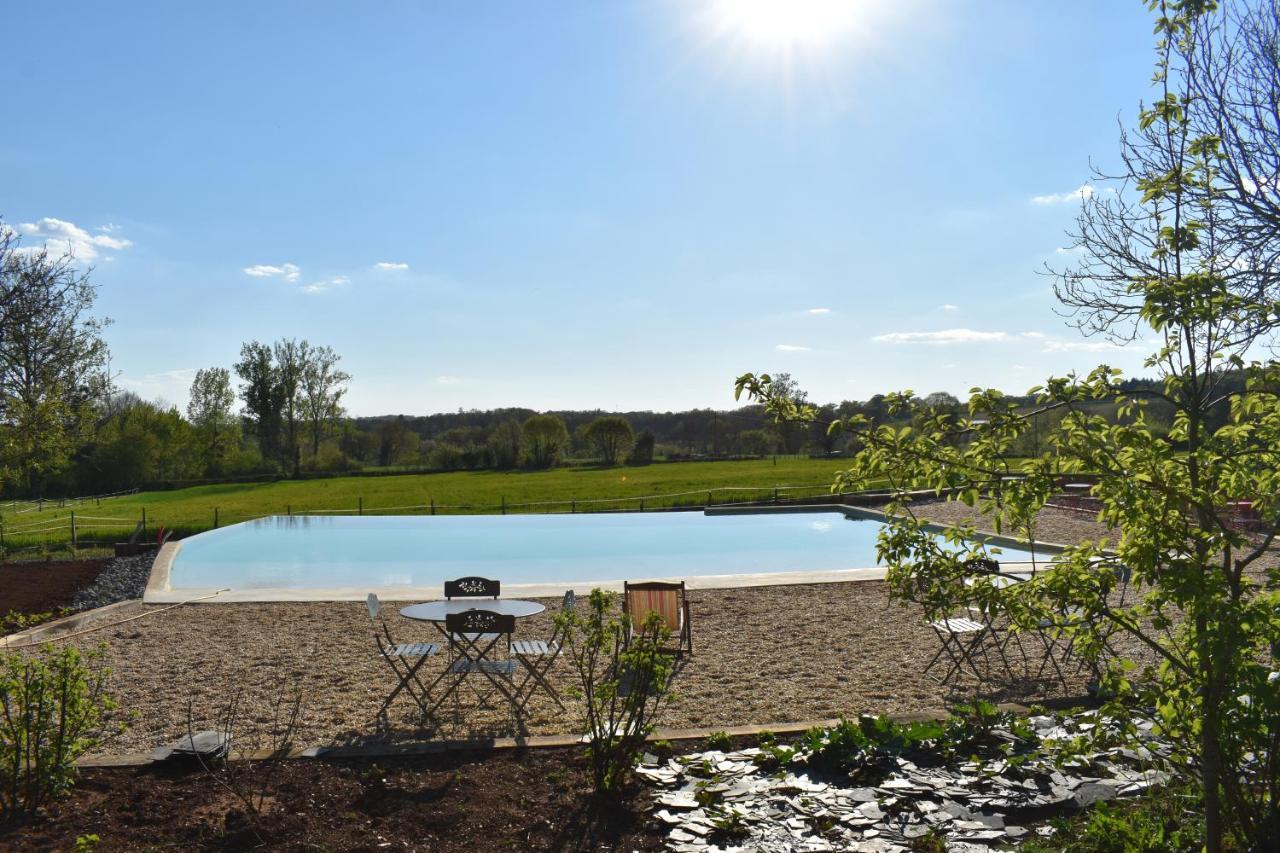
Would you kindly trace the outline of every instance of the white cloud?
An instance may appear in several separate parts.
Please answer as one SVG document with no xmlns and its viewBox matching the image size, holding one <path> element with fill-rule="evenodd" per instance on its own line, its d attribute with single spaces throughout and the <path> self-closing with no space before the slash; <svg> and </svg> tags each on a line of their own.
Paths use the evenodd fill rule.
<svg viewBox="0 0 1280 853">
<path fill-rule="evenodd" d="M 306 285 L 301 288 L 303 292 L 312 294 L 323 293 L 336 288 L 343 287 L 350 283 L 350 279 L 345 276 L 337 276 L 332 278 L 313 282 Z"/>
<path fill-rule="evenodd" d="M 436 383 L 440 385 L 456 385 L 461 383 L 462 379 L 456 376 L 442 375 L 436 377 Z"/>
<path fill-rule="evenodd" d="M 1047 336 L 1044 333 L 1035 331 L 1025 331 L 1020 333 L 1020 337 L 1035 339 L 1043 339 Z"/>
<path fill-rule="evenodd" d="M 114 236 L 119 230 L 118 226 L 108 225 L 98 229 L 99 233 L 93 234 L 68 221 L 47 217 L 32 223 L 20 223 L 16 229 L 26 240 L 37 241 L 53 255 L 70 255 L 80 262 L 91 262 L 97 258 L 100 249 L 124 250 L 134 245 L 130 240 Z M 31 252 L 39 250 L 34 245 L 22 246 L 22 251 Z"/>
<path fill-rule="evenodd" d="M 409 269 L 409 264 L 395 262 L 381 261 L 374 264 L 375 269 L 387 271 L 405 271 Z"/>
<path fill-rule="evenodd" d="M 1062 193 L 1054 193 L 1032 197 L 1031 202 L 1036 205 L 1047 206 L 1077 202 L 1091 197 L 1094 193 L 1094 188 L 1087 183 L 1071 191 Z"/>
<path fill-rule="evenodd" d="M 960 310 L 958 305 L 947 303 L 938 306 L 938 310 L 946 312 L 956 312 Z"/>
<path fill-rule="evenodd" d="M 916 344 L 939 345 L 1005 341 L 1009 337 L 1007 333 L 1002 331 L 985 332 L 962 328 L 927 332 L 894 332 L 872 337 L 873 341 L 897 344 Z"/>
<path fill-rule="evenodd" d="M 831 313 L 831 309 L 826 307 L 818 307 L 816 308 L 811 308 L 807 310 L 807 313 L 813 315 L 823 315 Z"/>
<path fill-rule="evenodd" d="M 297 265 L 289 263 L 278 265 L 259 264 L 243 268 L 244 274 L 258 278 L 272 278 L 279 277 L 290 282 L 297 282 L 301 276 L 301 270 Z"/>
<path fill-rule="evenodd" d="M 779 344 L 774 348 L 780 352 L 805 352 L 810 351 L 810 347 L 786 344 Z"/>
<path fill-rule="evenodd" d="M 1118 345 L 1107 341 L 1073 341 L 1047 340 L 1044 346 L 1043 352 L 1050 353 L 1081 352 L 1102 352 L 1117 351 L 1123 348 Z"/>
<path fill-rule="evenodd" d="M 191 383 L 198 370 L 194 368 L 169 370 L 133 377 L 122 375 L 116 380 L 116 384 L 122 388 L 137 394 L 144 399 L 153 401 L 159 399 L 175 404 L 188 398 Z"/>
</svg>

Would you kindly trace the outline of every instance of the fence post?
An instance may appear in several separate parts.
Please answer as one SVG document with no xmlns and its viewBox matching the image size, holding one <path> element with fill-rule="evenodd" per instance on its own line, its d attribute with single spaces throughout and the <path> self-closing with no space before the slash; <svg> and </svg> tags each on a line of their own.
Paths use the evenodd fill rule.
<svg viewBox="0 0 1280 853">
<path fill-rule="evenodd" d="M 287 504 L 286 506 L 286 510 L 287 516 L 291 516 L 292 515 L 291 508 L 291 504 Z"/>
<path fill-rule="evenodd" d="M 775 486 L 773 493 L 773 503 L 776 504 L 779 502 L 778 488 Z"/>
<path fill-rule="evenodd" d="M 644 512 L 644 500 L 642 497 L 640 500 L 640 504 L 639 508 L 641 512 Z"/>
<path fill-rule="evenodd" d="M 571 501 L 571 513 L 576 513 L 576 499 Z"/>
<path fill-rule="evenodd" d="M 501 511 L 502 515 L 506 515 L 506 503 L 505 494 L 501 498 L 501 504 L 502 502 Z"/>
<path fill-rule="evenodd" d="M 214 508 L 213 529 L 218 529 L 219 525 L 219 510 L 216 505 Z"/>
<path fill-rule="evenodd" d="M 145 538 L 146 532 L 146 514 L 145 507 L 141 507 L 141 517 L 142 531 L 141 536 Z"/>
<path fill-rule="evenodd" d="M 430 513 L 433 517 L 436 513 L 435 503 L 433 496 L 430 500 Z"/>
<path fill-rule="evenodd" d="M 363 514 L 363 499 L 361 495 L 358 499 L 358 514 L 362 516 Z"/>
<path fill-rule="evenodd" d="M 712 492 L 709 490 L 707 493 L 707 497 L 706 506 L 710 507 L 712 504 Z"/>
<path fill-rule="evenodd" d="M 70 512 L 70 526 L 72 551 L 76 550 L 77 546 L 77 530 L 75 514 L 74 510 Z"/>
</svg>

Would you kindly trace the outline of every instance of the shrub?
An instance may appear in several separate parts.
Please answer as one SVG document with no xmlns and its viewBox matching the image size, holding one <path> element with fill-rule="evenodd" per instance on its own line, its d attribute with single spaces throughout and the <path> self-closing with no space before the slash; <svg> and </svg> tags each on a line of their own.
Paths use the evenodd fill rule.
<svg viewBox="0 0 1280 853">
<path fill-rule="evenodd" d="M 655 714 L 665 697 L 673 666 L 673 656 L 660 651 L 669 633 L 656 613 L 628 639 L 625 617 L 617 610 L 618 594 L 594 589 L 587 606 L 558 616 L 565 638 L 565 650 L 577 672 L 585 713 L 595 792 L 608 795 L 619 791 L 642 751 Z"/>
<path fill-rule="evenodd" d="M 21 812 L 32 813 L 50 798 L 65 793 L 73 783 L 75 760 L 98 742 L 104 723 L 116 706 L 103 690 L 108 671 L 99 666 L 102 649 L 84 655 L 73 646 L 57 650 L 46 644 L 37 657 L 17 653 L 0 653 L 0 821 Z"/>
<path fill-rule="evenodd" d="M 731 749 L 731 741 L 729 735 L 723 731 L 717 731 L 710 734 L 707 738 L 707 745 L 709 749 L 725 751 Z"/>
</svg>

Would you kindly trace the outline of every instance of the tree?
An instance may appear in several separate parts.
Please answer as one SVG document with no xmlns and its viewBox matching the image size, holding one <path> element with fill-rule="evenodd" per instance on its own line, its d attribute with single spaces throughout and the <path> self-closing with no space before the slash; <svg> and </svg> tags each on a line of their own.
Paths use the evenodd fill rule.
<svg viewBox="0 0 1280 853">
<path fill-rule="evenodd" d="M 67 467 L 70 457 L 91 423 L 94 405 L 105 397 L 109 383 L 105 370 L 108 349 L 100 334 L 106 322 L 90 316 L 97 293 L 86 272 L 76 269 L 71 256 L 52 257 L 46 249 L 22 250 L 14 233 L 0 222 L 0 463 L 7 477 L 18 480 L 34 496 L 41 492 L 43 478 Z"/>
<path fill-rule="evenodd" d="M 637 436 L 628 462 L 633 465 L 648 465 L 652 463 L 654 455 L 655 438 L 652 432 L 644 430 Z"/>
<path fill-rule="evenodd" d="M 311 359 L 312 350 L 305 339 L 300 342 L 293 339 L 282 339 L 274 344 L 273 349 L 276 365 L 275 377 L 278 384 L 277 394 L 281 404 L 280 412 L 284 435 L 285 458 L 291 466 L 294 478 L 299 475 L 301 454 L 299 435 L 303 416 L 304 404 L 301 391 L 307 365 Z"/>
<path fill-rule="evenodd" d="M 969 398 L 967 416 L 927 411 L 910 393 L 886 396 L 889 412 L 914 418 L 915 429 L 876 428 L 860 415 L 839 425 L 858 434 L 865 446 L 834 486 L 843 489 L 887 478 L 891 484 L 890 521 L 879 540 L 892 593 L 904 599 L 928 588 L 932 607 L 945 609 L 951 591 L 962 594 L 966 558 L 983 551 L 962 528 L 943 546 L 928 532 L 904 493 L 910 489 L 954 490 L 960 500 L 989 514 L 998 526 L 1034 540 L 1037 513 L 1058 491 L 1062 478 L 1088 472 L 1111 538 L 1076 544 L 1028 583 L 982 592 L 1022 630 L 1049 623 L 1071 638 L 1074 650 L 1099 665 L 1115 721 L 1127 721 L 1127 700 L 1154 707 L 1163 732 L 1176 746 L 1169 768 L 1199 782 L 1204 797 L 1205 847 L 1221 851 L 1232 833 L 1256 850 L 1280 848 L 1280 679 L 1267 661 L 1280 646 L 1280 567 L 1263 561 L 1280 528 L 1280 362 L 1249 360 L 1256 345 L 1271 342 L 1277 307 L 1264 282 L 1241 277 L 1232 215 L 1215 189 L 1221 180 L 1219 140 L 1200 132 L 1190 117 L 1199 65 L 1195 49 L 1210 3 L 1158 3 L 1158 100 L 1140 113 L 1137 131 L 1122 136 L 1124 171 L 1113 192 L 1085 198 L 1074 239 L 1080 263 L 1058 274 L 1057 291 L 1084 330 L 1125 338 L 1149 333 L 1159 346 L 1146 365 L 1160 374 L 1154 389 L 1125 388 L 1118 371 L 1103 365 L 1085 377 L 1054 378 L 1036 390 L 1036 411 L 1028 412 L 995 390 L 977 391 Z M 812 410 L 772 391 L 768 376 L 739 378 L 738 389 L 764 401 L 774 417 L 803 420 Z M 1045 451 L 1016 471 L 1006 458 L 1039 413 L 1063 413 L 1041 438 Z M 1133 661 L 1100 657 L 1108 637 L 1119 631 L 1157 655 L 1159 666 L 1136 672 Z M 1251 500 L 1262 530 L 1248 533 L 1227 522 L 1227 506 L 1241 498 Z M 1145 416 L 1152 399 L 1172 409 L 1172 427 L 1162 435 Z M 1139 593 L 1135 603 L 1121 608 L 1112 592 L 1123 577 Z M 1115 421 L 1098 412 L 1098 405 L 1115 406 Z M 1226 405 L 1226 422 L 1215 426 L 1214 412 Z M 1230 387 L 1232 376 L 1244 376 L 1243 388 Z"/>
<path fill-rule="evenodd" d="M 384 467 L 402 463 L 418 452 L 420 442 L 418 436 L 407 427 L 405 417 L 401 415 L 394 419 L 384 421 L 379 429 L 378 464 Z"/>
<path fill-rule="evenodd" d="M 564 421 L 558 416 L 551 414 L 538 414 L 528 418 L 522 426 L 523 449 L 528 464 L 535 468 L 548 468 L 554 466 L 560 458 L 568 441 L 568 432 Z"/>
<path fill-rule="evenodd" d="M 500 422 L 492 428 L 486 440 L 494 466 L 500 469 L 510 469 L 519 465 L 522 433 L 520 424 L 513 419 L 509 418 Z"/>
<path fill-rule="evenodd" d="M 791 421 L 778 421 L 776 425 L 779 437 L 782 452 L 789 454 L 798 453 L 803 442 L 805 430 L 801 424 Z M 776 389 L 776 393 L 791 400 L 795 406 L 806 406 L 808 402 L 808 393 L 799 388 L 798 384 L 789 373 L 780 373 L 773 377 L 773 385 Z"/>
<path fill-rule="evenodd" d="M 739 441 L 746 454 L 753 456 L 765 456 L 775 448 L 775 437 L 770 431 L 759 429 L 752 429 L 739 432 Z"/>
<path fill-rule="evenodd" d="M 615 465 L 627 456 L 635 441 L 635 435 L 630 423 L 624 418 L 614 414 L 597 418 L 588 424 L 585 434 L 586 440 L 600 457 L 605 465 Z"/>
<path fill-rule="evenodd" d="M 302 406 L 308 422 L 312 440 L 312 459 L 317 458 L 323 433 L 339 420 L 343 414 L 341 399 L 347 390 L 346 383 L 350 381 L 350 375 L 336 367 L 340 357 L 329 346 L 317 346 L 309 349 L 306 355 L 301 378 Z"/>
<path fill-rule="evenodd" d="M 242 381 L 240 392 L 244 405 L 244 411 L 259 445 L 259 449 L 264 459 L 279 459 L 282 412 L 284 401 L 272 350 L 268 345 L 254 341 L 243 344 L 241 350 L 241 360 L 233 367 Z"/>
<path fill-rule="evenodd" d="M 222 459 L 235 441 L 236 422 L 231 409 L 235 402 L 235 395 L 230 382 L 230 371 L 224 368 L 214 367 L 198 370 L 191 385 L 187 416 L 200 438 L 205 471 L 209 473 L 219 473 Z"/>
</svg>

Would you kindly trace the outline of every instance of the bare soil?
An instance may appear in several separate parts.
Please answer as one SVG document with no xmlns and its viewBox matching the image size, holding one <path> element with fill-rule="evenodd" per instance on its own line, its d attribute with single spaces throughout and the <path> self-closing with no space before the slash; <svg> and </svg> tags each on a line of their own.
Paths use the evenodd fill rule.
<svg viewBox="0 0 1280 853">
<path fill-rule="evenodd" d="M 93 583 L 110 558 L 77 561 L 17 562 L 0 564 L 0 618 L 13 611 L 28 617 L 43 614 L 57 615 L 60 610 L 70 604 L 78 591 Z M 0 623 L 0 634 L 5 626 Z"/>
<path fill-rule="evenodd" d="M 499 850 L 660 850 L 665 828 L 646 818 L 647 799 L 634 787 L 612 802 L 592 797 L 588 762 L 583 750 L 557 749 L 506 752 L 446 753 L 405 759 L 345 761 L 297 760 L 282 762 L 272 776 L 261 765 L 240 784 L 221 771 L 217 780 L 195 762 L 146 768 L 84 769 L 70 795 L 30 822 L 0 829 L 0 849 L 16 851 L 68 850 L 78 836 L 93 834 L 101 839 L 96 851 L 181 850 L 359 850 L 462 851 Z M 257 816 L 224 783 L 264 800 Z"/>
</svg>

